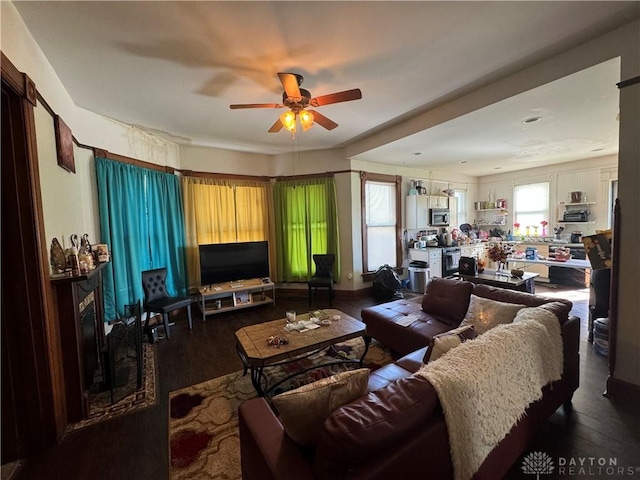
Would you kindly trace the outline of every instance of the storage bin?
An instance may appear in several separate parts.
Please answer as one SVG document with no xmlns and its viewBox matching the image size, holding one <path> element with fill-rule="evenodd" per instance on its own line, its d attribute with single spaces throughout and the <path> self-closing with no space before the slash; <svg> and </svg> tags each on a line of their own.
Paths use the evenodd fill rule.
<svg viewBox="0 0 640 480">
<path fill-rule="evenodd" d="M 594 328 L 594 337 L 593 341 L 594 349 L 597 353 L 608 357 L 609 347 L 609 318 L 600 318 L 595 320 L 593 324 Z"/>
</svg>

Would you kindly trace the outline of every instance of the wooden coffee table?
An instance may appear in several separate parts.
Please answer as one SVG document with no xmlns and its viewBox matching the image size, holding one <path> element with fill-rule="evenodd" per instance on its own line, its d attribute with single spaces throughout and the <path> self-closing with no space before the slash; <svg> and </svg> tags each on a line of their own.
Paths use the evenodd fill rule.
<svg viewBox="0 0 640 480">
<path fill-rule="evenodd" d="M 236 349 L 244 367 L 244 375 L 250 370 L 252 383 L 259 396 L 264 396 L 286 380 L 310 370 L 328 365 L 344 363 L 356 363 L 362 366 L 364 357 L 368 351 L 370 340 L 365 334 L 365 324 L 358 320 L 338 310 L 332 309 L 323 309 L 330 320 L 335 315 L 340 315 L 340 320 L 332 320 L 331 325 L 322 325 L 318 328 L 302 332 L 285 330 L 286 319 L 284 318 L 242 328 L 235 332 L 236 340 Z M 321 365 L 315 365 L 307 369 L 294 372 L 272 385 L 268 385 L 268 380 L 264 372 L 265 368 L 280 366 L 312 355 L 328 347 L 358 337 L 363 337 L 365 344 L 365 349 L 360 359 L 349 359 L 343 358 L 326 362 Z M 268 345 L 267 339 L 272 336 L 285 337 L 289 343 L 278 347 Z M 297 315 L 297 320 L 309 320 L 309 313 Z"/>
</svg>

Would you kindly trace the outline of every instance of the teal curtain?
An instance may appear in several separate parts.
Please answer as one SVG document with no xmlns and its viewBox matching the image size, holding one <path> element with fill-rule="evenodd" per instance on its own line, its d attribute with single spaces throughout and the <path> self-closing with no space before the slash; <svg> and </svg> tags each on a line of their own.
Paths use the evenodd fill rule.
<svg viewBox="0 0 640 480">
<path fill-rule="evenodd" d="M 186 270 L 184 216 L 178 176 L 172 175 L 102 158 L 95 157 L 98 190 L 100 223 L 102 243 L 106 243 L 111 253 L 111 262 L 103 271 L 103 284 L 105 320 L 111 320 L 124 313 L 124 305 L 133 303 L 144 298 L 141 280 L 141 272 L 149 269 L 167 267 L 167 291 L 172 295 L 185 295 L 188 282 Z"/>
<path fill-rule="evenodd" d="M 334 277 L 339 279 L 340 273 L 337 201 L 335 182 L 332 177 L 303 180 L 278 181 L 273 185 L 275 216 L 275 229 L 277 256 L 277 280 L 286 282 L 299 281 L 307 281 L 313 274 L 316 268 L 311 255 L 318 254 L 332 253 L 336 255 L 336 261 L 334 265 Z"/>
</svg>

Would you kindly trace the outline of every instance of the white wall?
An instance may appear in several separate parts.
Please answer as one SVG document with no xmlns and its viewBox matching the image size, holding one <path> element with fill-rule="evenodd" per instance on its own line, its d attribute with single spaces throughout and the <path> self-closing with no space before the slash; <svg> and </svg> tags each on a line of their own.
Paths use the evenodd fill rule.
<svg viewBox="0 0 640 480">
<path fill-rule="evenodd" d="M 179 151 L 176 144 L 137 129 L 77 107 L 29 31 L 12 3 L 4 1 L 0 3 L 1 12 L 2 51 L 18 70 L 26 73 L 35 83 L 37 89 L 54 112 L 60 116 L 71 129 L 74 137 L 79 143 L 106 150 L 110 152 L 162 165 L 179 167 Z M 81 235 L 87 233 L 92 243 L 100 243 L 96 180 L 93 151 L 74 146 L 76 174 L 68 172 L 57 165 L 55 138 L 53 119 L 43 105 L 39 104 L 34 111 L 35 116 L 37 149 L 45 229 L 45 239 L 48 246 L 55 236 L 64 246 L 69 247 L 69 236 L 74 233 Z"/>
<path fill-rule="evenodd" d="M 180 145 L 179 149 L 180 159 L 180 168 L 184 170 L 191 170 L 201 172 L 205 172 L 231 174 L 245 174 L 259 176 L 270 176 L 273 169 L 274 160 L 270 155 L 266 155 L 213 148 L 196 146 Z"/>
<path fill-rule="evenodd" d="M 515 185 L 548 181 L 550 185 L 550 215 L 548 219 L 547 235 L 553 235 L 553 226 L 560 225 L 565 227 L 564 237 L 570 236 L 571 230 L 583 231 L 583 235 L 594 234 L 596 230 L 609 228 L 609 190 L 611 181 L 617 179 L 618 163 L 618 156 L 604 156 L 601 157 L 530 169 L 517 172 L 510 172 L 480 177 L 479 182 L 478 194 L 475 201 L 488 201 L 490 194 L 493 200 L 504 197 L 507 201 L 507 208 L 509 212 L 507 219 L 507 230 L 513 223 L 513 190 Z M 597 222 L 591 225 L 572 225 L 557 224 L 557 220 L 561 220 L 564 209 L 558 206 L 559 202 L 569 203 L 569 195 L 570 191 L 581 191 L 585 193 L 588 201 L 596 201 L 595 205 L 588 205 L 591 212 L 590 220 Z"/>
<path fill-rule="evenodd" d="M 70 247 L 69 238 L 71 234 L 88 234 L 91 242 L 100 243 L 97 204 L 97 193 L 95 175 L 95 168 L 92 151 L 74 146 L 75 175 L 59 167 L 57 162 L 55 136 L 53 119 L 46 109 L 39 104 L 34 112 L 37 136 L 38 164 L 42 196 L 46 244 L 50 245 L 55 236 L 65 248 Z"/>
</svg>

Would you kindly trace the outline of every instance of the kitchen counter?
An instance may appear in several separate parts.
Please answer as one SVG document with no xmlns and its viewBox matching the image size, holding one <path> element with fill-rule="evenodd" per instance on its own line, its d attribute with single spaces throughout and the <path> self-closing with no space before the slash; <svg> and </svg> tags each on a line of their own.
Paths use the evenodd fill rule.
<svg viewBox="0 0 640 480">
<path fill-rule="evenodd" d="M 550 266 L 570 268 L 585 269 L 591 269 L 590 261 L 586 260 L 571 259 L 563 262 L 558 261 L 546 260 L 534 260 L 522 258 L 515 259 L 513 258 L 508 258 L 507 261 L 509 264 L 513 263 L 534 264 Z"/>
</svg>

